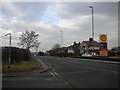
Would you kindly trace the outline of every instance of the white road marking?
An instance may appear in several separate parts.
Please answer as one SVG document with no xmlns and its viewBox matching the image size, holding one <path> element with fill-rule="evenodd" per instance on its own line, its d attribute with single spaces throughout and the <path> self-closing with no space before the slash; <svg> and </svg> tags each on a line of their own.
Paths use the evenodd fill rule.
<svg viewBox="0 0 120 90">
<path fill-rule="evenodd" d="M 96 61 L 94 62 L 100 62 L 109 63 L 116 64 L 120 64 L 120 62 L 113 61 L 109 61 L 97 60 L 87 59 L 82 58 L 80 59 L 86 61 L 84 60 L 90 61 L 94 61 L 92 62 Z M 74 58 L 67 57 L 65 58 L 72 59 Z"/>
<path fill-rule="evenodd" d="M 82 60 L 86 60 L 95 62 L 93 61 L 97 62 L 101 62 L 110 63 L 116 64 L 120 64 L 120 62 L 110 61 L 106 61 L 98 60 L 86 59 L 80 59 Z"/>
<path fill-rule="evenodd" d="M 55 77 L 54 73 L 52 72 L 49 73 L 54 77 Z"/>
<path fill-rule="evenodd" d="M 58 76 L 60 75 L 56 72 L 52 71 L 49 73 L 54 77 Z"/>
<path fill-rule="evenodd" d="M 53 73 L 58 76 L 60 75 L 56 72 Z"/>
</svg>

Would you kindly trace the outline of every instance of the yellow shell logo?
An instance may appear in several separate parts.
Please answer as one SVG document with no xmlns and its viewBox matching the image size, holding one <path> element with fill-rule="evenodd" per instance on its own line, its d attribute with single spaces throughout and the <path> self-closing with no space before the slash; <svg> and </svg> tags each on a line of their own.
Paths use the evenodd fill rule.
<svg viewBox="0 0 120 90">
<path fill-rule="evenodd" d="M 106 41 L 107 39 L 106 35 L 101 35 L 100 38 L 101 41 Z"/>
</svg>

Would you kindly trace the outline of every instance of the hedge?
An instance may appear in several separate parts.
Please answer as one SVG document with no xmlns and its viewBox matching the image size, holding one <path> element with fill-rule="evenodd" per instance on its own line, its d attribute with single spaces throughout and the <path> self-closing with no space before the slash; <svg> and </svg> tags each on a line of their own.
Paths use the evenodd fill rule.
<svg viewBox="0 0 120 90">
<path fill-rule="evenodd" d="M 14 63 L 18 63 L 22 61 L 25 61 L 30 59 L 30 51 L 26 49 L 22 49 L 15 47 L 11 47 L 11 63 L 13 64 Z M 8 62 L 9 60 L 8 61 L 9 57 L 9 47 L 2 47 L 2 58 L 3 62 Z"/>
</svg>

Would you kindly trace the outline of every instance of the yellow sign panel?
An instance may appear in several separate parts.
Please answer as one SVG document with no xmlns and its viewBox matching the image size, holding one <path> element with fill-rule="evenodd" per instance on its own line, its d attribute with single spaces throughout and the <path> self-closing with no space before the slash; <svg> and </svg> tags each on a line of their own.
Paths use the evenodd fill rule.
<svg viewBox="0 0 120 90">
<path fill-rule="evenodd" d="M 107 49 L 100 49 L 100 56 L 107 56 L 108 54 L 108 53 Z"/>
<path fill-rule="evenodd" d="M 106 54 L 108 52 L 106 51 L 100 51 L 100 54 Z"/>
</svg>

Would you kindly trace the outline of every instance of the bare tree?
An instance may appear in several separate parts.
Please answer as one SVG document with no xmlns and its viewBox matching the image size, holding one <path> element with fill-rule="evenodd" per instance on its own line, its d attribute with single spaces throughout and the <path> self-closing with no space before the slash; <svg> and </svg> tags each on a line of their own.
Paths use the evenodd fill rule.
<svg viewBox="0 0 120 90">
<path fill-rule="evenodd" d="M 55 49 L 60 48 L 60 45 L 59 44 L 55 44 L 52 49 L 54 50 Z"/>
<path fill-rule="evenodd" d="M 35 43 L 34 42 L 34 47 L 36 51 L 36 55 L 40 44 L 40 41 L 39 43 L 37 39 Z"/>
<path fill-rule="evenodd" d="M 33 31 L 29 32 L 31 31 L 26 30 L 26 31 L 22 33 L 21 37 L 19 37 L 20 43 L 19 41 L 18 45 L 24 47 L 22 48 L 31 49 L 29 48 L 34 47 L 38 44 L 39 44 L 38 40 L 37 40 L 39 35 L 37 34 Z"/>
</svg>

